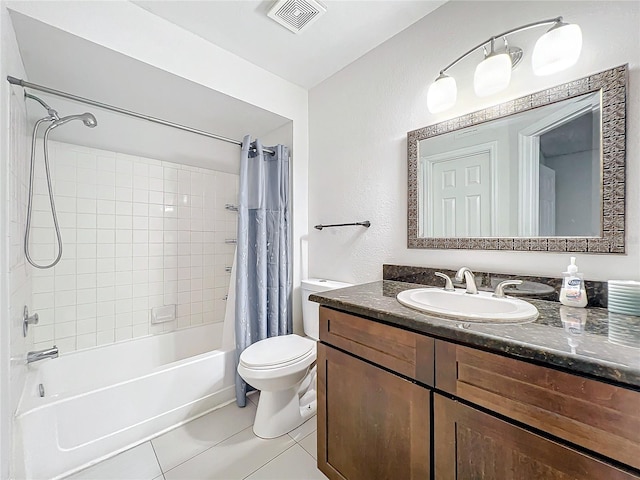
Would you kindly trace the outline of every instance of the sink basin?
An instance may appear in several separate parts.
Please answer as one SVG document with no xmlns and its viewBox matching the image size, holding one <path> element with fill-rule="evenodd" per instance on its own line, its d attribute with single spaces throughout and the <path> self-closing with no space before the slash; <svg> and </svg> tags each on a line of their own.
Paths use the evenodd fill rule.
<svg viewBox="0 0 640 480">
<path fill-rule="evenodd" d="M 497 323 L 524 323 L 534 320 L 538 315 L 538 311 L 535 306 L 525 301 L 510 297 L 502 298 L 495 298 L 491 292 L 480 292 L 476 295 L 467 294 L 465 290 L 457 289 L 452 292 L 434 288 L 422 288 L 402 291 L 397 296 L 397 300 L 405 306 L 438 316 L 443 316 L 470 322 Z"/>
</svg>

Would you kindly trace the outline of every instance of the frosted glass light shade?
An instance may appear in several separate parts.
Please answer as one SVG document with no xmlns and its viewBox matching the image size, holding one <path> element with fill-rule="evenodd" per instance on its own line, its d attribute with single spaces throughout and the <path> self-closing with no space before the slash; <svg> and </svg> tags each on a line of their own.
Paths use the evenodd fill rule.
<svg viewBox="0 0 640 480">
<path fill-rule="evenodd" d="M 437 113 L 449 109 L 456 103 L 457 97 L 457 87 L 455 79 L 446 75 L 442 74 L 430 85 L 427 94 L 427 104 L 428 110 L 432 113 Z"/>
<path fill-rule="evenodd" d="M 512 65 L 510 56 L 506 53 L 500 54 L 492 54 L 485 58 L 476 68 L 474 76 L 474 90 L 477 96 L 482 97 L 488 96 L 504 90 L 509 85 L 511 77 Z"/>
<path fill-rule="evenodd" d="M 538 39 L 535 45 L 532 56 L 532 66 L 534 73 L 539 76 L 550 75 L 570 67 L 576 63 L 579 57 L 582 46 L 582 35 L 580 27 L 575 24 L 570 24 L 560 23 L 559 26 L 555 26 Z"/>
</svg>

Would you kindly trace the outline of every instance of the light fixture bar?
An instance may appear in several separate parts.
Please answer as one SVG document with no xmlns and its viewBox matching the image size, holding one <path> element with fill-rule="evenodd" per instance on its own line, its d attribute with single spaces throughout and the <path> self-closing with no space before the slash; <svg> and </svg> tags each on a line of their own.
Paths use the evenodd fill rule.
<svg viewBox="0 0 640 480">
<path fill-rule="evenodd" d="M 491 37 L 488 39 L 472 48 L 460 56 L 440 71 L 441 75 L 476 50 L 501 37 L 505 37 L 508 35 L 530 29 L 539 26 L 551 24 L 555 24 L 562 21 L 563 17 L 561 16 L 552 19 L 544 20 L 535 22 L 521 26 Z"/>
</svg>

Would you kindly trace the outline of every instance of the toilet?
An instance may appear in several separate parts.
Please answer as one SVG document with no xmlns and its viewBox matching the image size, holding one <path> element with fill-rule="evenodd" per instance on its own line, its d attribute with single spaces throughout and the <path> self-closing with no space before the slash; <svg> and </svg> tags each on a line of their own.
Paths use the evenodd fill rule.
<svg viewBox="0 0 640 480">
<path fill-rule="evenodd" d="M 309 296 L 313 293 L 351 286 L 351 284 L 323 279 L 301 280 L 304 337 L 294 334 L 273 337 L 262 340 L 251 345 L 240 354 L 238 373 L 248 384 L 261 391 L 253 429 L 256 435 L 262 438 L 275 438 L 290 432 L 316 413 L 317 406 L 316 395 L 315 366 L 311 368 L 316 359 L 316 342 L 319 336 L 319 305 L 309 301 Z"/>
</svg>

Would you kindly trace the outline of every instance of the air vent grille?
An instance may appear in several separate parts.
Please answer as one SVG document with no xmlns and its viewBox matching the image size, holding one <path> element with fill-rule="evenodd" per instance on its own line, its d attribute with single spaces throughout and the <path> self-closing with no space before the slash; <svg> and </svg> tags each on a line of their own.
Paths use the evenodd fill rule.
<svg viewBox="0 0 640 480">
<path fill-rule="evenodd" d="M 320 16 L 326 12 L 326 8 L 318 2 L 313 0 L 278 0 L 268 13 L 268 16 L 294 33 L 299 33 L 317 20 Z"/>
</svg>

